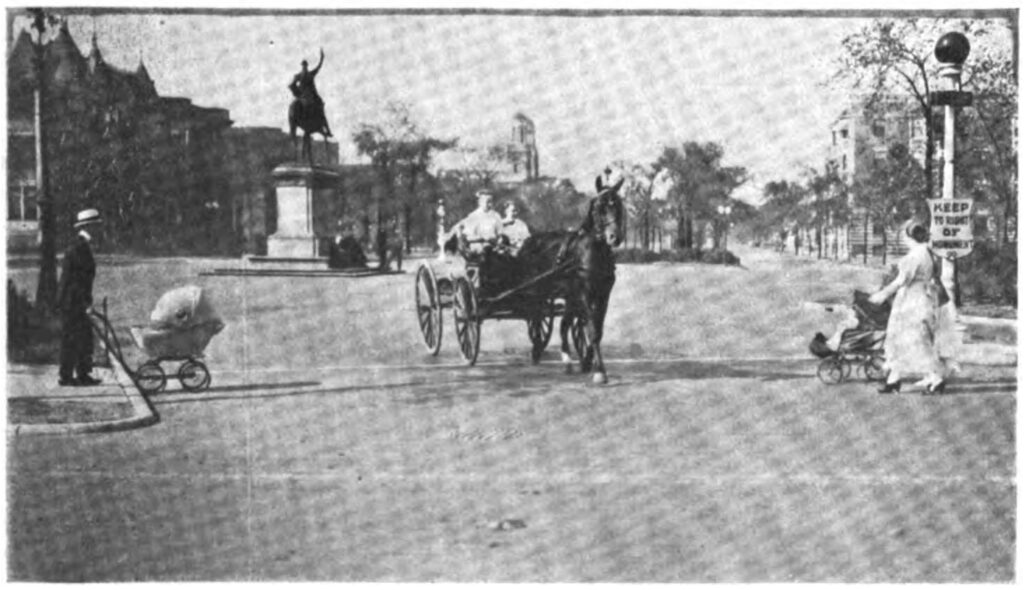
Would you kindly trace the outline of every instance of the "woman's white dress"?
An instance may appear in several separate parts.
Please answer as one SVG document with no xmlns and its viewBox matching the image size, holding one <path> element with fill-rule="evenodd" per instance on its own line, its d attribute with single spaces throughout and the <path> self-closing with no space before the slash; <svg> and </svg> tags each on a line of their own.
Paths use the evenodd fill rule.
<svg viewBox="0 0 1024 590">
<path fill-rule="evenodd" d="M 898 279 L 901 283 L 894 298 L 886 331 L 885 354 L 889 367 L 901 374 L 943 374 L 943 366 L 940 361 L 937 341 L 947 336 L 939 337 L 939 321 L 937 289 L 933 281 L 933 260 L 926 246 L 913 244 L 909 253 L 898 262 L 899 274 Z"/>
</svg>

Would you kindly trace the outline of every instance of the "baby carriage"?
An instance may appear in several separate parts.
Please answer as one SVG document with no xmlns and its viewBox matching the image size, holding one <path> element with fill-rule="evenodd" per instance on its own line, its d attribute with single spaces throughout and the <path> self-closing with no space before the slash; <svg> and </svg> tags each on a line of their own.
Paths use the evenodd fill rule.
<svg viewBox="0 0 1024 590">
<path fill-rule="evenodd" d="M 208 388 L 211 382 L 211 376 L 206 366 L 200 359 L 211 339 L 224 328 L 224 324 L 216 314 L 205 292 L 199 286 L 186 286 L 165 293 L 158 301 L 151 315 L 149 326 L 135 326 L 131 328 L 132 338 L 149 359 L 136 370 L 135 379 L 140 389 L 147 393 L 160 392 L 167 385 L 167 376 L 162 367 L 163 362 L 179 362 L 176 376 L 185 390 L 196 391 Z"/>
<path fill-rule="evenodd" d="M 826 337 L 820 333 L 816 334 L 809 346 L 810 352 L 822 360 L 817 369 L 818 379 L 827 384 L 834 384 L 842 382 L 850 378 L 856 365 L 858 372 L 865 378 L 873 381 L 885 379 L 884 354 L 885 331 L 891 307 L 888 302 L 878 305 L 869 302 L 869 294 L 855 289 L 852 307 L 858 323 L 855 327 L 844 329 L 840 337 L 838 347 L 834 350 L 828 346 Z"/>
</svg>

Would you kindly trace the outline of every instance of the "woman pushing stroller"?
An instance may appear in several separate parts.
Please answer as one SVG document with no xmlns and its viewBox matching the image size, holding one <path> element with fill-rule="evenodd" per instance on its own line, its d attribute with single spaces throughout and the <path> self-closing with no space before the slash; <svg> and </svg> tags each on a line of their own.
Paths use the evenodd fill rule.
<svg viewBox="0 0 1024 590">
<path fill-rule="evenodd" d="M 901 391 L 903 377 L 911 374 L 919 374 L 924 376 L 916 385 L 923 386 L 925 395 L 942 393 L 946 386 L 946 362 L 953 358 L 955 339 L 953 312 L 947 301 L 939 301 L 945 293 L 939 280 L 939 259 L 928 246 L 929 233 L 924 224 L 913 220 L 906 222 L 902 230 L 908 239 L 909 251 L 897 264 L 897 277 L 870 297 L 869 302 L 878 305 L 893 297 L 884 346 L 886 368 L 888 372 L 884 385 L 878 389 L 878 393 L 887 394 Z"/>
</svg>

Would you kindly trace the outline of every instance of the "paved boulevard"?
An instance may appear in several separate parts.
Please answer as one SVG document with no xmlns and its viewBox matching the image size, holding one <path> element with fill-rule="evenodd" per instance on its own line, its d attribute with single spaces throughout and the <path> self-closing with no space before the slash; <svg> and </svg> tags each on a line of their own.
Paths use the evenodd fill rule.
<svg viewBox="0 0 1024 590">
<path fill-rule="evenodd" d="M 366 280 L 205 278 L 230 326 L 207 350 L 215 387 L 201 395 L 172 390 L 154 399 L 163 421 L 144 430 L 102 435 L 8 438 L 9 577 L 18 580 L 204 580 L 740 582 L 827 581 L 1010 581 L 1014 578 L 1016 369 L 967 366 L 949 396 L 880 396 L 863 381 L 827 387 L 816 380 L 805 342 L 835 319 L 817 303 L 848 300 L 851 288 L 873 285 L 877 272 L 740 250 L 745 269 L 674 266 L 621 266 L 606 337 L 610 384 L 601 388 L 562 372 L 553 353 L 539 367 L 526 363 L 526 329 L 515 323 L 485 323 L 481 366 L 463 368 L 449 339 L 437 360 L 423 354 L 411 310 L 411 275 Z M 136 320 L 167 285 L 154 280 L 148 292 L 126 297 L 134 278 L 107 274 L 105 289 L 121 295 L 121 321 Z"/>
</svg>

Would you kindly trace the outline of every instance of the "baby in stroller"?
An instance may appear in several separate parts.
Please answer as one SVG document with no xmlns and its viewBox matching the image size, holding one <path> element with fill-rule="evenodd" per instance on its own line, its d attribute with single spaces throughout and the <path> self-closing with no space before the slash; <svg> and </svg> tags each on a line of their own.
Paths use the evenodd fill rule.
<svg viewBox="0 0 1024 590">
<path fill-rule="evenodd" d="M 160 363 L 171 361 L 180 362 L 176 376 L 186 391 L 196 391 L 208 388 L 211 382 L 209 370 L 200 359 L 211 339 L 226 326 L 214 310 L 207 293 L 198 286 L 190 285 L 169 291 L 159 299 L 151 315 L 149 326 L 132 326 L 131 333 L 136 343 L 148 356 L 148 360 L 137 369 L 134 376 L 139 387 L 148 394 L 163 390 L 167 383 L 167 377 Z"/>
<path fill-rule="evenodd" d="M 810 352 L 822 360 L 817 369 L 817 375 L 824 383 L 833 384 L 847 380 L 852 375 L 855 364 L 860 373 L 868 380 L 880 380 L 885 378 L 884 355 L 885 332 L 890 310 L 889 301 L 879 305 L 872 304 L 868 301 L 870 294 L 855 289 L 851 308 L 855 317 L 849 322 L 844 322 L 830 340 L 820 332 L 815 335 L 809 346 Z"/>
</svg>

